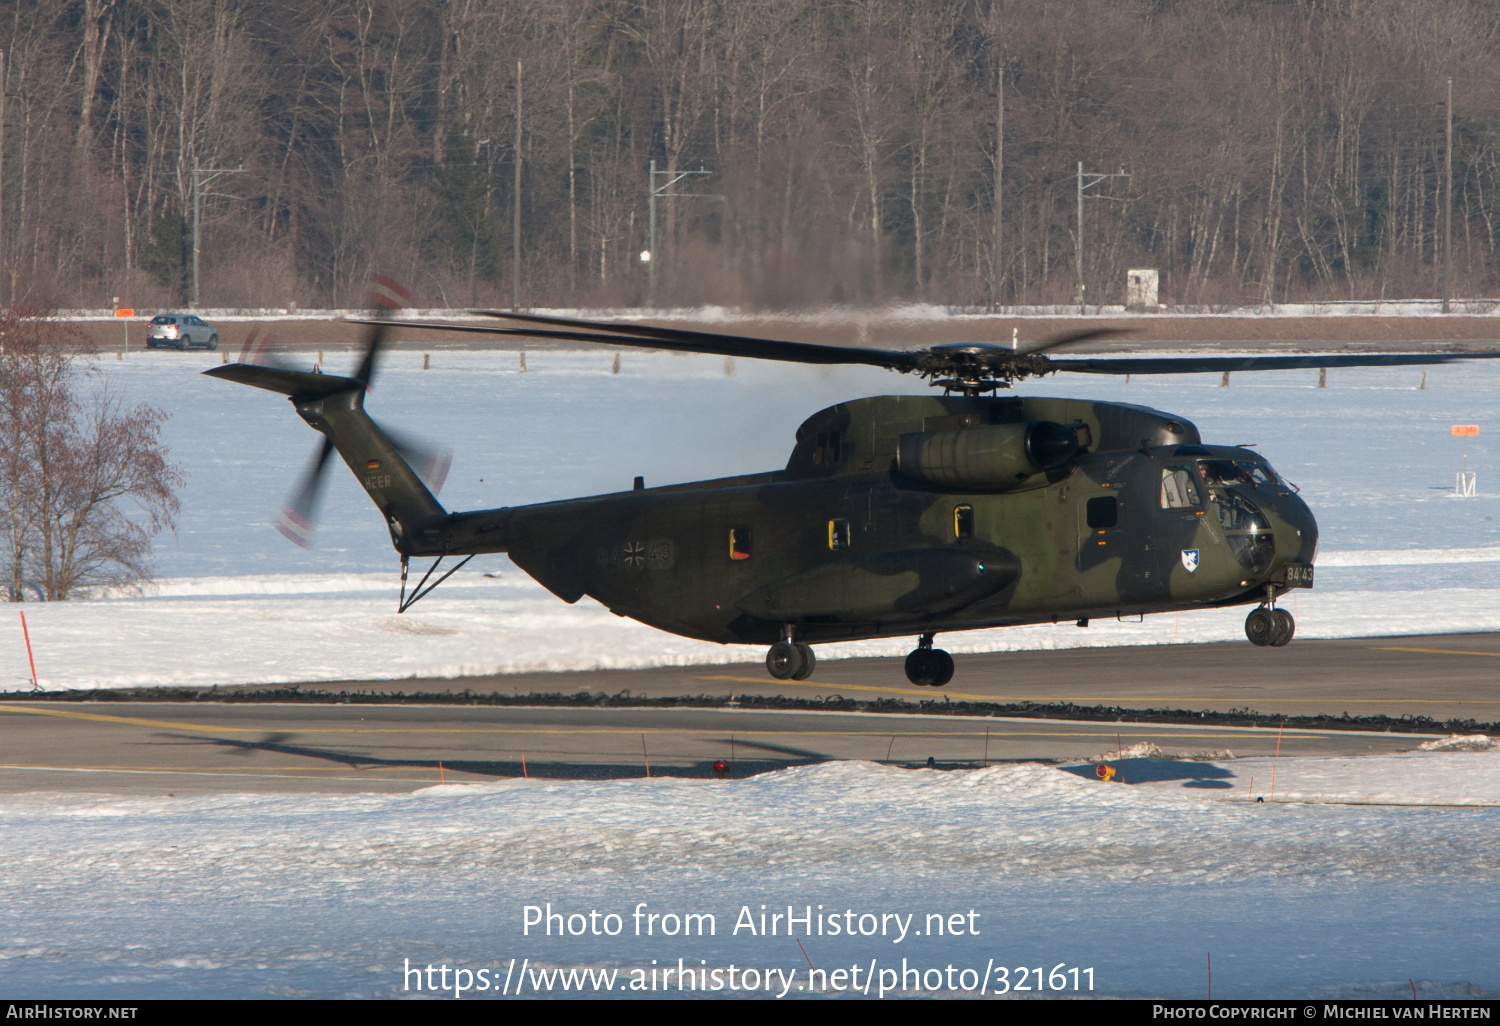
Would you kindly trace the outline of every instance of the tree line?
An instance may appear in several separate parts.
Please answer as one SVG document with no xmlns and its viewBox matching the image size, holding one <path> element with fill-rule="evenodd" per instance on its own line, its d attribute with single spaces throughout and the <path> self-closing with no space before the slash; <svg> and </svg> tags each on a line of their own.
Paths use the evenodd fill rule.
<svg viewBox="0 0 1500 1026">
<path fill-rule="evenodd" d="M 1089 302 L 1121 302 L 1127 267 L 1160 268 L 1164 302 L 1229 306 L 1317 299 L 1495 295 L 1500 189 L 1500 21 L 1484 0 L 825 0 L 8 0 L 0 6 L 0 304 L 172 306 L 190 299 L 196 227 L 202 306 L 357 306 L 372 271 L 402 279 L 430 305 L 719 304 L 759 309 L 912 301 L 959 305 L 1068 303 L 1078 298 L 1078 257 Z M 1084 193 L 1084 245 L 1078 246 L 1078 168 L 1101 179 Z M 657 189 L 653 259 L 649 193 Z"/>
</svg>

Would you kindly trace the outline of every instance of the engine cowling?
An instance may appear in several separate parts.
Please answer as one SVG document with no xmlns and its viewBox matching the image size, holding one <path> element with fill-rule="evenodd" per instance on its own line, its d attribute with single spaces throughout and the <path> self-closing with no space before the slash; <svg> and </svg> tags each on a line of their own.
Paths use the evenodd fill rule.
<svg viewBox="0 0 1500 1026">
<path fill-rule="evenodd" d="M 1034 421 L 1026 423 L 982 426 L 967 429 L 903 434 L 898 444 L 898 469 L 904 477 L 938 488 L 972 491 L 1005 491 L 1020 487 L 1036 475 L 1060 468 L 1077 456 L 1080 444 L 1076 428 L 1050 421 Z"/>
</svg>

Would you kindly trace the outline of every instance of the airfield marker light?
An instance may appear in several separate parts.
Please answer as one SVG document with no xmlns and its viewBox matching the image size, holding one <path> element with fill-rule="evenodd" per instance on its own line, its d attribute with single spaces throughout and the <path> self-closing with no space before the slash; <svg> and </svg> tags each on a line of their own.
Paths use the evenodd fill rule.
<svg viewBox="0 0 1500 1026">
<path fill-rule="evenodd" d="M 651 250 L 644 250 L 640 252 L 639 258 L 642 263 L 649 263 L 652 258 Z"/>
<path fill-rule="evenodd" d="M 728 763 L 722 760 L 714 761 L 712 768 L 716 779 L 722 780 L 726 778 L 729 767 Z"/>
</svg>

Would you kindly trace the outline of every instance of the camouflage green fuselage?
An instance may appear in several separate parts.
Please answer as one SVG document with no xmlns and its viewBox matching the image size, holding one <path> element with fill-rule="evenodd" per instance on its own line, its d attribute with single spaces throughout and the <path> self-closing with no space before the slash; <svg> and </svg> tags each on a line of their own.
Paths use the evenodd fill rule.
<svg viewBox="0 0 1500 1026">
<path fill-rule="evenodd" d="M 817 642 L 1149 613 L 1260 601 L 1268 590 L 1309 585 L 1318 529 L 1308 508 L 1256 453 L 1239 447 L 1203 445 L 1196 428 L 1183 418 L 1131 405 L 1051 398 L 883 396 L 851 401 L 821 411 L 803 423 L 786 469 L 759 475 L 645 489 L 522 507 L 452 514 L 396 538 L 398 549 L 413 555 L 501 551 L 564 601 L 591 595 L 614 612 L 678 634 L 719 642 L 773 643 L 789 625 L 801 641 Z M 1080 448 L 1065 464 L 1043 471 L 1019 461 L 1018 439 L 1037 421 L 1075 431 Z"/>
</svg>

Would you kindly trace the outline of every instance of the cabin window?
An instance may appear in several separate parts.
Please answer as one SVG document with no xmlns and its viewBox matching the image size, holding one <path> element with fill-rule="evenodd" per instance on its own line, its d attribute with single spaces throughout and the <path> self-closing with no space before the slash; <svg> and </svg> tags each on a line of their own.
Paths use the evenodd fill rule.
<svg viewBox="0 0 1500 1026">
<path fill-rule="evenodd" d="M 1182 466 L 1169 466 L 1162 469 L 1161 508 L 1187 508 L 1201 505 L 1198 488 L 1190 469 Z"/>
<path fill-rule="evenodd" d="M 1088 499 L 1086 506 L 1087 527 L 1097 530 L 1109 529 L 1115 527 L 1118 521 L 1118 502 L 1114 496 L 1104 496 Z"/>
<path fill-rule="evenodd" d="M 751 532 L 749 526 L 737 526 L 730 529 L 728 539 L 729 559 L 734 560 L 745 560 L 751 558 Z"/>
<path fill-rule="evenodd" d="M 832 551 L 843 551 L 850 548 L 850 525 L 848 519 L 829 519 L 827 527 L 828 548 Z"/>
<path fill-rule="evenodd" d="M 842 431 L 828 431 L 819 433 L 816 438 L 813 454 L 813 462 L 818 465 L 832 465 L 838 463 L 842 458 Z"/>
<path fill-rule="evenodd" d="M 972 538 L 974 533 L 974 513 L 972 505 L 959 505 L 953 509 L 953 531 L 956 539 L 965 539 Z"/>
</svg>

